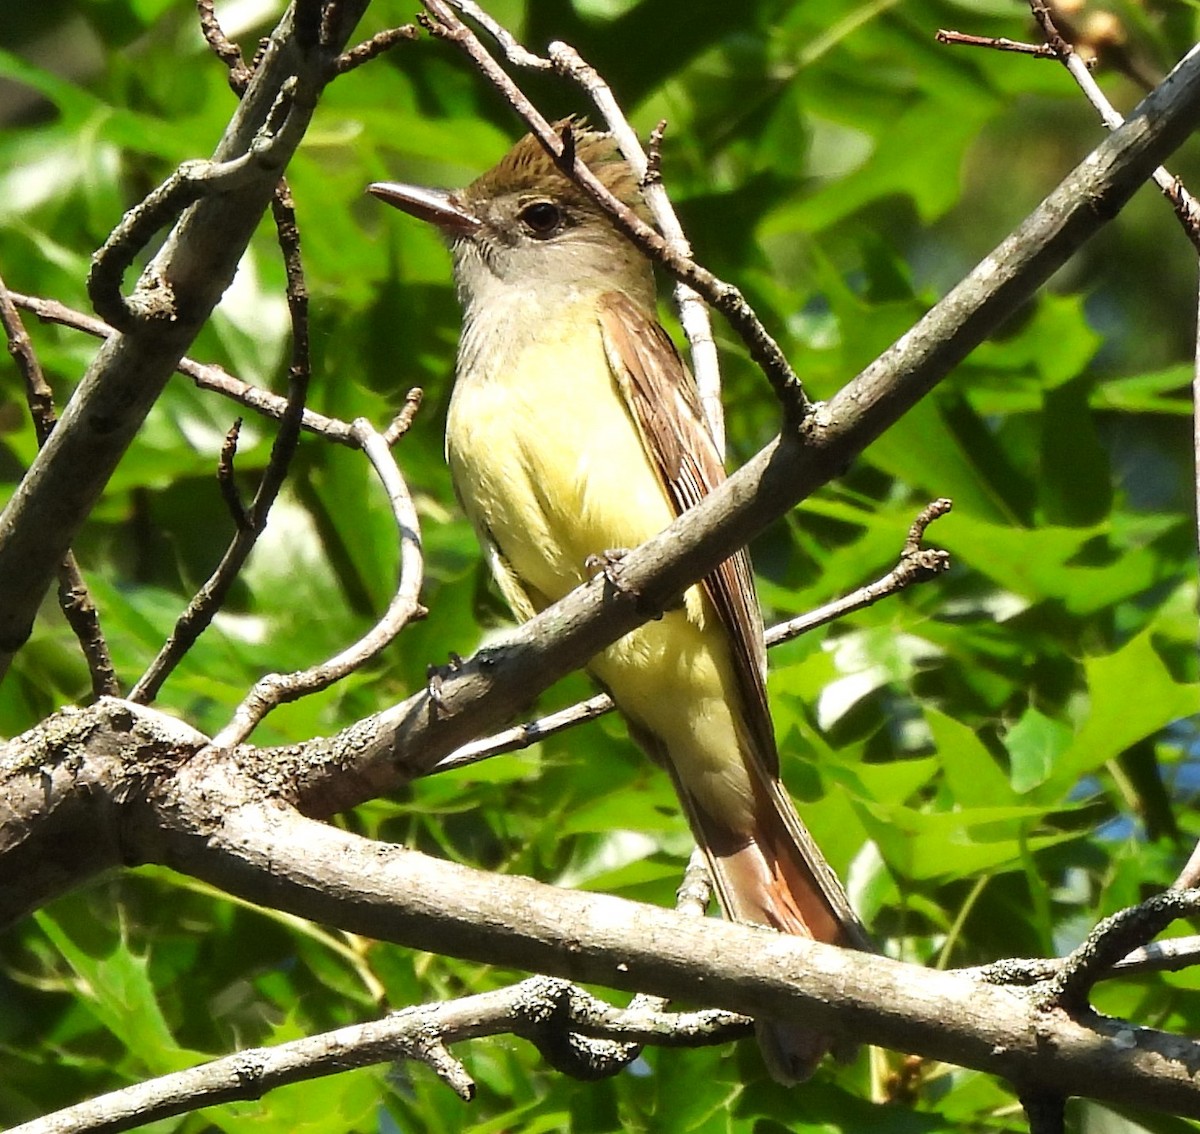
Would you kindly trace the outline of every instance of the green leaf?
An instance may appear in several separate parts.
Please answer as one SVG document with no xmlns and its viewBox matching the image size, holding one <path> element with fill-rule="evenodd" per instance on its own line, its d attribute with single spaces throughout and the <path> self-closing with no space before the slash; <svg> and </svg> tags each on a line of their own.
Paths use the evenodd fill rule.
<svg viewBox="0 0 1200 1134">
<path fill-rule="evenodd" d="M 1143 738 L 1155 734 L 1173 722 L 1200 712 L 1200 686 L 1176 682 L 1154 646 L 1154 628 L 1148 628 L 1112 654 L 1084 659 L 1089 699 L 1087 713 L 1069 748 L 1055 762 L 1052 783 L 1060 788 L 1074 782 L 1080 775 L 1100 767 Z"/>
<path fill-rule="evenodd" d="M 1072 730 L 1065 725 L 1044 715 L 1034 707 L 1030 707 L 1004 737 L 1004 744 L 1010 756 L 1012 789 L 1019 794 L 1024 794 L 1046 781 L 1053 772 L 1056 763 L 1072 743 Z"/>
<path fill-rule="evenodd" d="M 986 746 L 980 741 L 976 731 L 931 708 L 925 708 L 924 716 L 933 737 L 935 748 L 953 798 L 963 807 L 973 807 L 1001 804 L 1013 800 L 1013 787 Z"/>
<path fill-rule="evenodd" d="M 110 949 L 95 952 L 85 947 L 47 910 L 35 913 L 36 923 L 79 979 L 78 988 L 85 1002 L 101 1024 L 118 1039 L 149 1073 L 159 1075 L 183 1069 L 201 1059 L 201 1053 L 186 1051 L 176 1043 L 160 1007 L 157 993 L 150 977 L 148 958 L 134 954 L 123 940 Z"/>
</svg>

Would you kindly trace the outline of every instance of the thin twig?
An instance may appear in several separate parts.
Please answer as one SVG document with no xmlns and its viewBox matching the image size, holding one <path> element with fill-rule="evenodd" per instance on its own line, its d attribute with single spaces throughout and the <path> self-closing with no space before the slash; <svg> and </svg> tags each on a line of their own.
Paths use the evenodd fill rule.
<svg viewBox="0 0 1200 1134">
<path fill-rule="evenodd" d="M 951 30 L 939 29 L 935 34 L 935 41 L 948 45 L 978 47 L 1023 54 L 1045 59 L 1057 60 L 1058 56 L 1054 48 L 1047 44 L 1034 44 L 1014 41 L 1005 37 L 993 37 L 968 34 Z"/>
<path fill-rule="evenodd" d="M 424 574 L 418 515 L 408 489 L 382 436 L 364 419 L 357 419 L 352 426 L 355 436 L 386 490 L 399 535 L 401 561 L 399 584 L 386 612 L 363 637 L 334 657 L 314 667 L 286 675 L 268 674 L 259 680 L 237 708 L 229 724 L 214 737 L 211 748 L 228 748 L 242 742 L 263 718 L 278 705 L 296 700 L 327 687 L 363 665 L 394 640 L 408 622 L 425 615 L 418 599 Z"/>
<path fill-rule="evenodd" d="M 80 645 L 88 667 L 94 697 L 119 696 L 121 692 L 110 653 L 100 625 L 99 616 L 73 551 L 68 549 L 57 570 L 59 606 Z M 8 349 L 22 376 L 28 404 L 39 448 L 45 443 L 57 422 L 53 394 L 10 291 L 0 278 L 0 324 L 6 334 Z"/>
<path fill-rule="evenodd" d="M 472 0 L 448 0 L 456 9 L 469 17 L 486 30 L 491 37 L 500 45 L 509 61 L 524 68 L 545 71 L 554 69 L 554 64 L 548 59 L 531 52 L 518 42 L 509 30 L 491 16 Z"/>
<path fill-rule="evenodd" d="M 252 68 L 246 66 L 240 47 L 228 39 L 221 26 L 215 12 L 213 0 L 196 0 L 198 14 L 201 31 L 206 41 L 213 52 L 228 69 L 228 81 L 231 88 L 239 98 L 244 94 L 250 80 Z"/>
<path fill-rule="evenodd" d="M 68 551 L 57 572 L 57 597 L 61 611 L 77 640 L 84 655 L 90 676 L 93 697 L 121 696 L 121 688 L 107 643 L 102 630 L 98 611 L 73 551 Z"/>
<path fill-rule="evenodd" d="M 278 420 L 287 412 L 288 402 L 286 398 L 242 381 L 217 365 L 200 363 L 185 357 L 177 365 L 178 372 L 192 380 L 198 388 L 218 393 L 263 416 Z M 12 292 L 11 296 L 15 305 L 34 314 L 39 320 L 68 327 L 99 338 L 106 338 L 116 333 L 115 329 L 103 321 L 53 300 Z M 358 448 L 350 423 L 305 409 L 301 422 L 302 428 L 327 440 L 351 448 Z"/>
<path fill-rule="evenodd" d="M 390 448 L 395 445 L 397 441 L 407 433 L 423 400 L 423 390 L 417 386 L 408 391 L 402 408 L 384 432 L 383 436 L 385 444 Z"/>
<path fill-rule="evenodd" d="M 897 565 L 881 578 L 821 607 L 769 628 L 766 632 L 766 644 L 770 648 L 871 605 L 913 584 L 927 581 L 949 569 L 951 557 L 941 549 L 925 549 L 919 545 L 925 529 L 932 521 L 950 511 L 953 502 L 942 497 L 926 507 L 914 522 Z"/>
<path fill-rule="evenodd" d="M 249 529 L 252 523 L 250 515 L 238 491 L 235 479 L 235 457 L 243 419 L 238 417 L 227 432 L 218 458 L 217 475 L 218 485 L 222 496 L 239 532 Z"/>
<path fill-rule="evenodd" d="M 1074 79 L 1109 131 L 1120 129 L 1125 120 L 1115 109 L 1100 89 L 1083 58 L 1062 35 L 1056 25 L 1048 5 L 1042 0 L 1029 0 L 1030 9 L 1049 46 Z M 1200 252 L 1200 207 L 1179 180 L 1160 165 L 1151 175 L 1152 180 L 1171 204 L 1188 238 L 1196 249 Z"/>
<path fill-rule="evenodd" d="M 1159 972 L 1177 972 L 1200 965 L 1200 935 L 1191 935 L 1147 944 L 1132 950 L 1098 977 L 1102 980 Z M 1011 958 L 976 967 L 954 970 L 961 974 L 991 984 L 1030 986 L 1045 982 L 1060 972 L 1065 962 L 1065 958 L 1045 958 L 1027 959 Z"/>
<path fill-rule="evenodd" d="M 130 695 L 131 700 L 145 703 L 153 699 L 169 675 L 215 617 L 268 521 L 269 513 L 284 482 L 297 444 L 310 375 L 307 295 L 293 205 L 286 181 L 281 180 L 271 205 L 284 260 L 292 331 L 292 348 L 287 405 L 254 500 L 248 510 L 243 510 L 232 484 L 233 449 L 236 444 L 236 431 L 223 449 L 220 468 L 228 466 L 227 474 L 219 477 L 226 500 L 230 503 L 238 530 L 217 567 L 180 616 L 166 642 Z"/>
<path fill-rule="evenodd" d="M 885 575 L 847 595 L 810 612 L 769 628 L 765 632 L 766 646 L 773 647 L 875 603 L 912 585 L 927 581 L 949 568 L 949 556 L 945 551 L 921 548 L 920 543 L 929 524 L 950 510 L 952 502 L 944 498 L 932 502 L 919 513 L 911 526 L 897 565 Z M 467 766 L 498 755 L 524 749 L 555 734 L 606 714 L 615 708 L 608 694 L 598 694 L 583 701 L 535 720 L 521 723 L 493 735 L 470 742 L 444 757 L 426 775 Z"/>
<path fill-rule="evenodd" d="M 448 0 L 455 8 L 480 23 L 504 50 L 507 59 L 515 65 L 540 70 L 552 67 L 579 84 L 588 93 L 605 120 L 608 129 L 639 180 L 648 209 L 672 250 L 690 260 L 693 252 L 662 183 L 660 145 L 666 122 L 660 122 L 651 138 L 651 153 L 647 154 L 612 93 L 599 74 L 572 47 L 558 40 L 549 44 L 549 60 L 528 51 L 510 33 L 469 0 Z M 719 451 L 725 453 L 725 436 L 719 364 L 708 311 L 699 293 L 680 280 L 676 285 L 675 298 L 684 331 L 691 349 L 693 370 L 707 424 Z"/>
<path fill-rule="evenodd" d="M 1200 906 L 1200 890 L 1167 890 L 1139 905 L 1119 912 L 1099 923 L 1085 941 L 1065 959 L 1039 995 L 1043 1008 L 1061 1008 L 1072 1015 L 1086 1009 L 1090 989 L 1132 951 L 1145 946 L 1174 920 L 1195 915 Z"/>
<path fill-rule="evenodd" d="M 671 250 L 681 257 L 692 260 L 693 252 L 662 182 L 660 144 L 666 124 L 660 121 L 655 136 L 658 144 L 654 151 L 659 160 L 652 169 L 649 156 L 642 148 L 636 133 L 629 124 L 610 88 L 592 66 L 583 60 L 572 46 L 557 40 L 547 48 L 556 69 L 583 87 L 602 114 L 609 130 L 639 180 L 647 206 Z M 675 299 L 684 331 L 691 348 L 693 369 L 706 422 L 719 452 L 725 454 L 725 432 L 718 356 L 707 307 L 699 294 L 688 284 L 678 280 L 675 290 Z"/>
<path fill-rule="evenodd" d="M 724 314 L 770 382 L 792 425 L 803 418 L 810 406 L 802 386 L 783 353 L 736 287 L 720 279 L 688 257 L 677 252 L 668 241 L 609 191 L 580 159 L 569 154 L 570 161 L 564 160 L 564 140 L 500 66 L 469 27 L 458 18 L 445 0 L 422 0 L 428 11 L 418 18 L 430 33 L 459 47 L 524 120 L 562 170 L 584 189 L 608 214 L 617 226 L 645 255 L 659 263 L 679 281 L 691 287 Z"/>
<path fill-rule="evenodd" d="M 369 39 L 351 48 L 337 57 L 332 64 L 336 74 L 344 74 L 366 63 L 402 42 L 416 40 L 419 35 L 418 28 L 410 23 L 402 26 L 390 28 L 377 33 Z"/>
</svg>

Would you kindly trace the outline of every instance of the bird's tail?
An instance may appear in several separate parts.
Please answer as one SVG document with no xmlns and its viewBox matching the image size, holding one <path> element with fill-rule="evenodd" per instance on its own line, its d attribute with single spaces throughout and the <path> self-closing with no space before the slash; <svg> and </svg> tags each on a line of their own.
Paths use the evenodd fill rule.
<svg viewBox="0 0 1200 1134">
<path fill-rule="evenodd" d="M 730 920 L 773 927 L 779 931 L 846 947 L 870 950 L 872 945 L 841 884 L 816 845 L 778 781 L 764 770 L 755 783 L 755 829 L 751 835 L 733 834 L 709 817 L 681 784 L 680 796 L 685 802 L 693 829 L 706 855 L 722 907 Z M 831 1045 L 830 1037 L 801 1024 L 757 1021 L 756 1030 L 767 1066 L 776 1080 L 789 1085 L 808 1078 Z"/>
</svg>

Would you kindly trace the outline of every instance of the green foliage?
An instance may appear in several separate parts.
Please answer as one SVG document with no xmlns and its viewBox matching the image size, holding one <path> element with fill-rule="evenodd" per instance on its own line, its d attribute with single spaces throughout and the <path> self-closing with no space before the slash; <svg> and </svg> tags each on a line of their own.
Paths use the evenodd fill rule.
<svg viewBox="0 0 1200 1134">
<path fill-rule="evenodd" d="M 1188 399 L 1193 262 L 1167 208 L 1148 192 L 922 405 L 754 548 L 767 615 L 789 616 L 846 592 L 890 568 L 914 514 L 935 495 L 956 503 L 928 538 L 953 554 L 952 573 L 775 651 L 770 693 L 788 781 L 818 839 L 890 953 L 929 964 L 956 965 L 1069 949 L 1096 920 L 1169 881 L 1200 830 L 1194 815 L 1197 687 Z M 487 6 L 533 47 L 563 37 L 602 71 L 643 133 L 666 116 L 665 175 L 701 260 L 744 288 L 816 397 L 827 397 L 903 331 L 1041 198 L 1100 135 L 1065 72 L 1044 62 L 935 45 L 937 27 L 1030 39 L 1020 6 L 995 0 L 760 0 L 734 5 L 708 0 L 506 0 Z M 254 739 L 276 744 L 330 732 L 420 687 L 428 664 L 471 650 L 504 616 L 449 487 L 440 444 L 458 318 L 445 254 L 434 235 L 362 195 L 371 179 L 460 185 L 498 158 L 518 126 L 449 46 L 424 39 L 334 83 L 292 168 L 313 309 L 314 410 L 384 422 L 416 384 L 427 399 L 398 454 L 424 521 L 430 615 L 355 679 L 271 715 Z M 0 940 L 0 1120 L 6 1123 L 246 1045 L 279 1042 L 406 1005 L 493 987 L 514 975 L 353 938 L 234 902 L 185 879 L 148 869 L 71 894 Z M 220 65 L 203 49 L 190 7 L 161 0 L 60 0 L 0 10 L 0 270 L 10 287 L 84 308 L 87 260 L 122 213 L 181 161 L 210 153 L 234 105 Z M 841 1131 L 1017 1130 L 1023 1125 L 1008 1087 L 978 1074 L 932 1065 L 901 1090 L 898 1057 L 864 1053 L 794 1093 L 770 1085 L 754 1049 L 654 1052 L 615 1080 L 581 1087 L 549 1071 L 523 1041 L 497 1037 L 459 1050 L 480 1090 L 467 1107 L 420 1066 L 342 1075 L 162 1124 L 162 1129 L 248 1131 Z M 509 756 L 421 783 L 341 819 L 361 832 L 489 868 L 668 904 L 690 844 L 668 784 L 610 718 Z M 361 457 L 305 438 L 292 481 L 225 612 L 163 689 L 161 705 L 212 731 L 258 675 L 322 660 L 365 630 L 386 604 L 398 565 L 393 524 Z M 125 683 L 136 678 L 231 534 L 212 476 L 221 436 L 238 411 L 177 377 L 125 459 L 77 546 Z M 263 387 L 282 388 L 288 340 L 278 256 L 264 226 L 222 308 L 191 352 Z M 88 692 L 87 674 L 61 617 L 49 607 L 0 695 L 0 732 L 11 735 Z M 778 429 L 777 405 L 740 344 L 720 325 L 732 454 L 742 461 Z M 1125 53 L 1151 72 L 1168 66 L 1197 36 L 1194 5 L 1129 1 L 1111 5 L 1130 35 Z M 1104 1010 L 1195 1034 L 1200 1028 L 1194 973 L 1105 985 Z M 0 385 L 0 489 L 6 496 L 35 451 L 14 369 Z M 61 405 L 96 347 L 76 331 L 30 326 Z M 1071 1117 L 1078 1131 L 1175 1131 L 1186 1123 L 1086 1106 Z M 249 488 L 268 456 L 272 426 L 250 419 L 242 433 L 238 479 Z M 279 6 L 228 6 L 232 32 L 251 47 Z M 539 77 L 528 86 L 551 114 L 586 108 L 579 92 Z M 409 7 L 386 0 L 370 9 L 366 32 L 409 18 Z M 589 691 L 575 675 L 530 711 L 563 705 Z M 1101 69 L 1114 102 L 1133 105 L 1135 85 Z"/>
</svg>

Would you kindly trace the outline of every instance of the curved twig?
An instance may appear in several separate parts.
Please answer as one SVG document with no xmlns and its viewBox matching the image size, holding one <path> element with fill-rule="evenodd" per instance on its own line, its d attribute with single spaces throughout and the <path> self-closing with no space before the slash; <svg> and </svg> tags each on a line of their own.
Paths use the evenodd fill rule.
<svg viewBox="0 0 1200 1134">
<path fill-rule="evenodd" d="M 268 674 L 258 681 L 235 711 L 230 723 L 213 738 L 212 748 L 229 748 L 241 743 L 264 717 L 275 707 L 321 690 L 363 665 L 391 642 L 410 621 L 425 614 L 418 600 L 423 579 L 423 565 L 419 521 L 414 504 L 385 439 L 364 419 L 357 419 L 351 429 L 385 488 L 398 529 L 401 561 L 398 587 L 384 615 L 363 637 L 334 657 L 316 666 L 289 674 Z"/>
<path fill-rule="evenodd" d="M 943 498 L 931 503 L 914 519 L 897 565 L 882 577 L 828 604 L 767 629 L 764 637 L 768 648 L 784 643 L 847 615 L 868 607 L 912 585 L 928 581 L 949 568 L 950 560 L 946 551 L 922 548 L 920 544 L 928 525 L 950 510 L 951 502 Z M 432 774 L 470 765 L 498 755 L 524 749 L 550 736 L 604 715 L 615 708 L 609 694 L 601 693 L 543 717 L 513 726 L 491 736 L 469 742 L 443 758 L 427 774 Z"/>
</svg>

